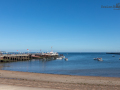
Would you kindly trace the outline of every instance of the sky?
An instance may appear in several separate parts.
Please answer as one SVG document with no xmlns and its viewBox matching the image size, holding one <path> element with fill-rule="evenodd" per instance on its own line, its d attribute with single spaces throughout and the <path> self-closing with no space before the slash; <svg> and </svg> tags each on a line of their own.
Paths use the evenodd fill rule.
<svg viewBox="0 0 120 90">
<path fill-rule="evenodd" d="M 0 50 L 3 51 L 10 51 L 14 52 L 18 50 L 20 52 L 27 51 L 28 48 L 31 52 L 34 51 L 40 51 L 40 49 L 44 52 L 50 51 L 52 50 L 56 52 L 116 52 L 120 51 L 120 10 L 115 10 L 112 8 L 101 8 L 102 4 L 104 6 L 111 6 L 115 5 L 120 2 L 120 0 L 0 0 Z"/>
</svg>

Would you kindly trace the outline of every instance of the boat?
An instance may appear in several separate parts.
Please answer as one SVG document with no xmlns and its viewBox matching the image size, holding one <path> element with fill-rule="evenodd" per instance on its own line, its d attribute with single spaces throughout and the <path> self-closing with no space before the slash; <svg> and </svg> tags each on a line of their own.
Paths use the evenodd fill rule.
<svg viewBox="0 0 120 90">
<path fill-rule="evenodd" d="M 102 58 L 93 58 L 94 60 L 103 61 Z"/>
<path fill-rule="evenodd" d="M 68 61 L 68 58 L 65 58 L 66 61 Z"/>
<path fill-rule="evenodd" d="M 45 55 L 53 56 L 57 56 L 60 55 L 56 52 L 50 51 L 52 52 L 43 53 L 43 52 L 40 54 Z"/>
<path fill-rule="evenodd" d="M 55 58 L 58 59 L 62 59 L 62 57 L 57 57 L 59 58 Z"/>
<path fill-rule="evenodd" d="M 99 60 L 97 58 L 93 58 L 95 60 Z"/>
<path fill-rule="evenodd" d="M 103 61 L 102 58 L 98 58 L 98 61 Z"/>
<path fill-rule="evenodd" d="M 115 57 L 113 54 L 112 57 Z"/>
<path fill-rule="evenodd" d="M 61 58 L 65 58 L 65 56 L 61 56 Z"/>
</svg>

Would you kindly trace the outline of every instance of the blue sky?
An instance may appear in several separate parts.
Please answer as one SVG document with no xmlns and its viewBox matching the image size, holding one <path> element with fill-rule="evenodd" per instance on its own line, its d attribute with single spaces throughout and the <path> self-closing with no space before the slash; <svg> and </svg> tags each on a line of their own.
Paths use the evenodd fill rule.
<svg viewBox="0 0 120 90">
<path fill-rule="evenodd" d="M 116 5 L 116 3 L 120 3 L 120 0 L 0 0 L 0 50 L 3 51 L 27 51 L 27 49 L 31 50 L 32 51 L 40 51 L 40 49 L 43 51 L 51 51 L 51 46 L 53 46 L 53 51 L 62 52 L 107 52 L 120 51 L 120 10 L 113 10 L 113 8 L 101 8 L 101 5 L 105 6 L 107 5 L 109 6 Z"/>
</svg>

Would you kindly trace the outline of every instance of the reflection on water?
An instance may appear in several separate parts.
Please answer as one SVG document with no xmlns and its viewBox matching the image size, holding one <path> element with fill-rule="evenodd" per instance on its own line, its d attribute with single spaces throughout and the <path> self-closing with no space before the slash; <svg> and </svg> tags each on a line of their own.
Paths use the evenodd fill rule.
<svg viewBox="0 0 120 90">
<path fill-rule="evenodd" d="M 2 67 L 4 66 L 0 66 L 0 69 L 4 68 Z"/>
<path fill-rule="evenodd" d="M 0 63 L 0 69 L 5 70 L 20 71 L 29 72 L 44 73 L 61 74 L 72 75 L 76 75 L 93 76 L 103 76 L 116 77 L 120 77 L 120 59 L 119 61 L 120 55 L 116 55 L 113 58 L 111 54 L 99 53 L 62 53 L 67 59 L 68 57 L 68 61 L 63 60 L 65 59 L 60 60 L 48 59 L 34 59 L 27 61 L 10 62 L 8 63 Z M 96 61 L 98 60 L 93 60 L 93 58 L 97 58 L 98 57 L 102 57 L 103 61 L 102 62 Z"/>
<path fill-rule="evenodd" d="M 10 67 L 10 65 L 4 62 L 2 63 L 0 63 L 0 67 L 1 71 L 4 67 Z"/>
</svg>

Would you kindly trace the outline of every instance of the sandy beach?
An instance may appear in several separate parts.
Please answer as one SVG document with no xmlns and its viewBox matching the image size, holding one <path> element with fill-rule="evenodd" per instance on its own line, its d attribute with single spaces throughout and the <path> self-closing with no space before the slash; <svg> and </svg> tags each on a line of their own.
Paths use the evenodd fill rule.
<svg viewBox="0 0 120 90">
<path fill-rule="evenodd" d="M 0 90 L 18 90 L 22 88 L 24 88 L 24 90 L 39 90 L 37 89 L 42 90 L 107 90 L 120 90 L 120 78 L 110 77 L 102 77 L 86 76 L 79 76 L 63 75 L 47 74 L 34 73 L 24 72 L 12 71 L 0 70 Z"/>
</svg>

